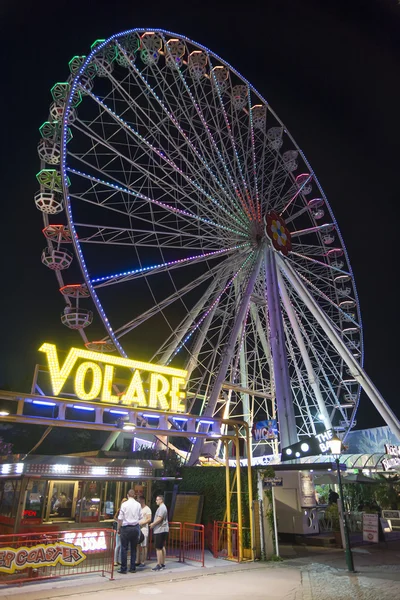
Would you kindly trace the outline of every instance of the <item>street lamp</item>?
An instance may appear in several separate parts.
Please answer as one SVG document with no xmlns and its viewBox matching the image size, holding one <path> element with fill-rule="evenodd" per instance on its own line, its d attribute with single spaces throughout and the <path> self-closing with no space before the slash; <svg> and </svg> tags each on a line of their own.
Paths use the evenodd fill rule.
<svg viewBox="0 0 400 600">
<path fill-rule="evenodd" d="M 334 435 L 328 443 L 330 447 L 333 456 L 335 460 L 338 478 L 340 499 L 342 508 L 343 525 L 344 529 L 345 543 L 345 550 L 346 562 L 348 571 L 353 572 L 355 571 L 354 567 L 353 558 L 350 545 L 350 539 L 348 527 L 345 512 L 344 498 L 340 468 L 340 456 L 342 449 L 342 441 L 338 437 Z"/>
</svg>

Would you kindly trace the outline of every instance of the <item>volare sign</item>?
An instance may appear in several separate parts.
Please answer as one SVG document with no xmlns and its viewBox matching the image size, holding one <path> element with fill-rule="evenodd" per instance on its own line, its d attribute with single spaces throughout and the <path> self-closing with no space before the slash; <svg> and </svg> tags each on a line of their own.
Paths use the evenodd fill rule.
<svg viewBox="0 0 400 600">
<path fill-rule="evenodd" d="M 69 377 L 74 377 L 74 390 L 77 397 L 82 400 L 89 401 L 99 398 L 102 402 L 129 405 L 146 408 L 159 409 L 174 412 L 186 412 L 186 394 L 184 390 L 186 385 L 187 371 L 180 369 L 133 360 L 121 357 L 107 356 L 91 351 L 75 348 L 71 348 L 62 366 L 60 366 L 57 348 L 54 344 L 44 343 L 38 350 L 46 354 L 52 388 L 54 396 L 59 396 Z M 115 378 L 115 371 L 117 367 L 125 369 L 129 382 L 122 395 L 113 394 L 113 385 Z"/>
<path fill-rule="evenodd" d="M 42 567 L 55 566 L 58 564 L 65 566 L 76 566 L 87 558 L 81 548 L 65 542 L 58 542 L 53 544 L 40 544 L 28 547 L 23 546 L 18 548 L 8 547 L 1 548 L 0 553 L 0 573 L 12 574 L 17 570 L 22 570 L 29 567 L 33 567 L 38 568 Z"/>
</svg>

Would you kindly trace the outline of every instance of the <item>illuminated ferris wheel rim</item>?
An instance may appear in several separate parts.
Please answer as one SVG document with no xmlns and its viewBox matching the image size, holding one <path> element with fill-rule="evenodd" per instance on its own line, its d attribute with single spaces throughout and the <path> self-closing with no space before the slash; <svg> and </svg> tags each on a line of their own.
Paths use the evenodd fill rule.
<svg viewBox="0 0 400 600">
<path fill-rule="evenodd" d="M 360 327 L 361 355 L 361 365 L 364 360 L 364 352 L 362 328 L 362 321 L 357 290 L 355 280 L 345 244 L 328 200 L 314 172 L 304 154 L 291 135 L 289 131 L 276 114 L 265 99 L 252 84 L 225 60 L 205 46 L 183 35 L 163 29 L 133 28 L 111 36 L 91 51 L 71 85 L 71 89 L 66 104 L 66 113 L 70 110 L 71 101 L 80 77 L 91 62 L 94 56 L 104 48 L 112 41 L 134 33 L 155 32 L 175 37 L 191 44 L 205 51 L 227 67 L 252 90 L 255 95 L 261 100 L 281 125 L 283 129 L 301 156 L 319 190 L 333 222 L 340 241 L 352 281 L 358 316 L 358 323 Z M 69 224 L 74 233 L 73 242 L 82 264 L 85 279 L 92 296 L 100 311 L 105 326 L 121 355 L 126 356 L 124 349 L 113 334 L 98 297 L 89 277 L 81 248 L 72 218 L 71 205 L 68 190 L 68 182 L 66 166 L 66 152 L 68 118 L 64 117 L 62 135 L 63 140 L 61 153 L 63 193 L 67 203 Z"/>
<path fill-rule="evenodd" d="M 85 281 L 86 286 L 90 293 L 109 336 L 108 338 L 103 340 L 103 344 L 107 344 L 111 340 L 122 356 L 126 356 L 125 352 L 113 330 L 89 274 L 81 244 L 78 238 L 73 217 L 68 187 L 69 187 L 68 173 L 72 173 L 67 166 L 68 120 L 72 99 L 80 82 L 80 78 L 95 56 L 113 42 L 128 35 L 150 32 L 141 28 L 134 28 L 112 36 L 94 48 L 85 60 L 72 82 L 65 106 L 62 128 L 61 163 L 62 167 L 61 172 L 63 193 L 67 210 L 67 217 L 73 243 Z M 279 124 L 293 146 L 297 150 L 309 172 L 309 176 L 317 186 L 331 219 L 340 242 L 340 249 L 343 253 L 346 261 L 347 271 L 338 270 L 338 274 L 343 273 L 351 278 L 354 292 L 354 301 L 358 315 L 358 324 L 360 340 L 361 365 L 363 360 L 362 326 L 359 308 L 359 303 L 354 278 L 345 245 L 330 206 L 321 187 L 304 155 L 288 131 L 263 98 L 248 81 L 244 78 L 228 63 L 204 46 L 196 43 L 186 37 L 161 29 L 149 30 L 164 35 L 173 36 L 185 41 L 198 49 L 202 50 L 225 66 L 233 73 L 262 101 L 264 105 Z M 359 398 L 359 388 L 357 394 L 357 402 L 353 405 L 352 416 L 353 421 Z M 58 272 L 59 281 L 63 276 Z M 100 350 L 101 341 L 98 345 Z"/>
</svg>

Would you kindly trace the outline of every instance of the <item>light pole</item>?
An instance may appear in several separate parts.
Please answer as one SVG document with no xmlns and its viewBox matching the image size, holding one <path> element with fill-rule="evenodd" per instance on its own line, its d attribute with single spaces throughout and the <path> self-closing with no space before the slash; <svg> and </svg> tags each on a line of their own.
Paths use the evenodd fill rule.
<svg viewBox="0 0 400 600">
<path fill-rule="evenodd" d="M 353 572 L 355 571 L 354 567 L 353 558 L 350 545 L 350 539 L 346 516 L 345 511 L 344 499 L 341 475 L 340 468 L 340 456 L 342 449 L 342 442 L 337 436 L 333 436 L 329 443 L 331 450 L 333 456 L 335 460 L 337 472 L 339 488 L 339 492 L 342 509 L 343 524 L 345 540 L 345 554 L 348 571 Z"/>
</svg>

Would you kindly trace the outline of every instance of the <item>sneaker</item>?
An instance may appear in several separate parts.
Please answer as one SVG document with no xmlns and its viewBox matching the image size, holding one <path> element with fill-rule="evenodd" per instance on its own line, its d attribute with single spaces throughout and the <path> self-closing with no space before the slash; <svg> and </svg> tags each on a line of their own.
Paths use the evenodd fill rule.
<svg viewBox="0 0 400 600">
<path fill-rule="evenodd" d="M 129 571 L 131 573 L 136 573 L 136 568 L 130 568 Z"/>
<path fill-rule="evenodd" d="M 163 564 L 159 566 L 161 566 L 161 569 L 165 569 L 167 567 L 165 566 L 167 565 Z"/>
<path fill-rule="evenodd" d="M 121 574 L 127 574 L 127 571 L 126 570 L 118 569 L 117 572 Z"/>
<path fill-rule="evenodd" d="M 158 571 L 162 570 L 163 567 L 161 565 L 157 564 L 154 568 L 151 569 L 154 571 Z"/>
</svg>

